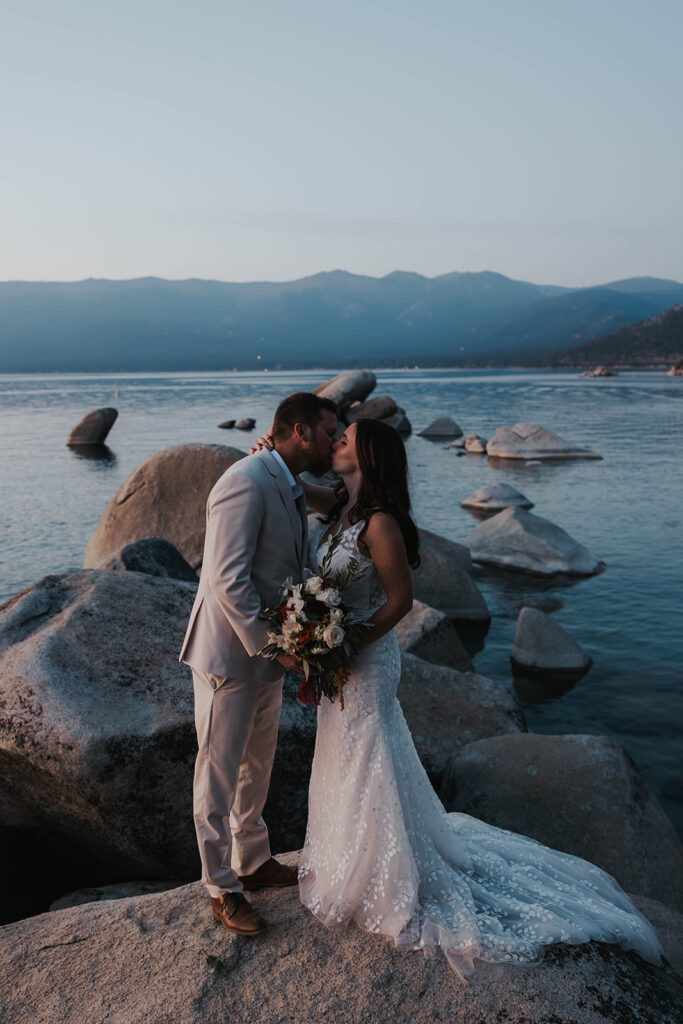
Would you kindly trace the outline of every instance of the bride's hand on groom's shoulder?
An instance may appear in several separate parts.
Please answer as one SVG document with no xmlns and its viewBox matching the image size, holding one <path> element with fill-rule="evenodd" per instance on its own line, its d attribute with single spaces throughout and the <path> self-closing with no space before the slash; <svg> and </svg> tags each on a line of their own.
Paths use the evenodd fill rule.
<svg viewBox="0 0 683 1024">
<path fill-rule="evenodd" d="M 264 450 L 272 451 L 274 447 L 272 435 L 269 432 L 260 436 L 252 447 L 250 447 L 250 454 L 253 454 L 260 450 Z"/>
</svg>

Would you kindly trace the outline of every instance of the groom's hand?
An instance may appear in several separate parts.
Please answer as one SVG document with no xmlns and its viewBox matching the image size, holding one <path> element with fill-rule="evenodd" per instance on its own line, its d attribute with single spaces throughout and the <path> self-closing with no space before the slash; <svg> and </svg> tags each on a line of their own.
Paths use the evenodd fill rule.
<svg viewBox="0 0 683 1024">
<path fill-rule="evenodd" d="M 279 662 L 285 669 L 303 677 L 304 671 L 303 664 L 301 660 L 290 655 L 282 654 L 277 656 L 275 660 Z"/>
</svg>

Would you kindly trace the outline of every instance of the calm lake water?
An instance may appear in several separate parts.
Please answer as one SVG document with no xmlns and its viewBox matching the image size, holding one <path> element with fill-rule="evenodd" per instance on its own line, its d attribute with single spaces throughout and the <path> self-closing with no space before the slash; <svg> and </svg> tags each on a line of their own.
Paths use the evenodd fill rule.
<svg viewBox="0 0 683 1024">
<path fill-rule="evenodd" d="M 403 406 L 417 431 L 438 415 L 451 415 L 465 431 L 488 437 L 498 427 L 522 421 L 540 424 L 602 454 L 603 461 L 493 467 L 481 456 L 461 456 L 414 434 L 407 441 L 416 517 L 421 525 L 462 543 L 477 521 L 458 504 L 484 483 L 506 480 L 535 502 L 535 512 L 557 523 L 606 562 L 607 570 L 597 577 L 559 585 L 519 574 L 478 570 L 478 581 L 494 617 L 483 649 L 474 657 L 477 671 L 516 686 L 531 730 L 543 733 L 589 733 L 611 735 L 629 751 L 683 836 L 683 599 L 683 479 L 681 459 L 683 380 L 656 373 L 624 373 L 618 378 L 583 380 L 574 373 L 495 371 L 379 371 L 377 393 L 389 393 Z M 293 373 L 270 373 L 0 376 L 0 463 L 2 470 L 2 531 L 0 601 L 45 574 L 79 568 L 88 539 L 116 488 L 145 457 L 162 448 L 189 442 L 224 443 L 247 449 L 251 437 L 269 425 L 278 399 L 293 391 L 310 388 L 331 375 L 329 371 Z M 513 682 L 508 661 L 519 604 L 537 596 L 552 596 L 563 603 L 553 615 L 595 659 L 585 679 L 562 689 Z M 99 462 L 84 458 L 64 447 L 69 430 L 88 410 L 105 405 L 115 405 L 120 415 L 109 437 L 110 457 Z M 253 414 L 257 422 L 254 434 L 218 430 L 218 421 Z"/>
</svg>

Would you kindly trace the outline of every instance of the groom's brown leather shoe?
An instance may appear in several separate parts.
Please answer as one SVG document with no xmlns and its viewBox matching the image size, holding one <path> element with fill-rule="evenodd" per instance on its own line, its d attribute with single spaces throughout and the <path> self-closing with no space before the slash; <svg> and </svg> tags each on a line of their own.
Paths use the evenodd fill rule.
<svg viewBox="0 0 683 1024">
<path fill-rule="evenodd" d="M 248 902 L 241 892 L 236 893 L 228 892 L 217 898 L 211 897 L 211 907 L 214 918 L 230 931 L 242 935 L 248 936 L 260 934 L 266 929 L 267 925 L 265 920 Z"/>
<path fill-rule="evenodd" d="M 250 891 L 256 890 L 262 887 L 284 887 L 294 885 L 298 882 L 298 868 L 281 864 L 272 857 L 249 875 L 239 877 L 244 889 Z"/>
</svg>

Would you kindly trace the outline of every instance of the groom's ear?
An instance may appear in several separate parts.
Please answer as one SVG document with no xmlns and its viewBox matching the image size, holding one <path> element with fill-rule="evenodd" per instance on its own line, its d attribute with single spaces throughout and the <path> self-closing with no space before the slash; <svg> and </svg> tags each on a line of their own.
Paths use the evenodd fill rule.
<svg viewBox="0 0 683 1024">
<path fill-rule="evenodd" d="M 307 444 L 311 442 L 312 436 L 312 429 L 305 424 L 297 422 L 295 423 L 293 433 L 299 442 L 303 444 Z"/>
</svg>

